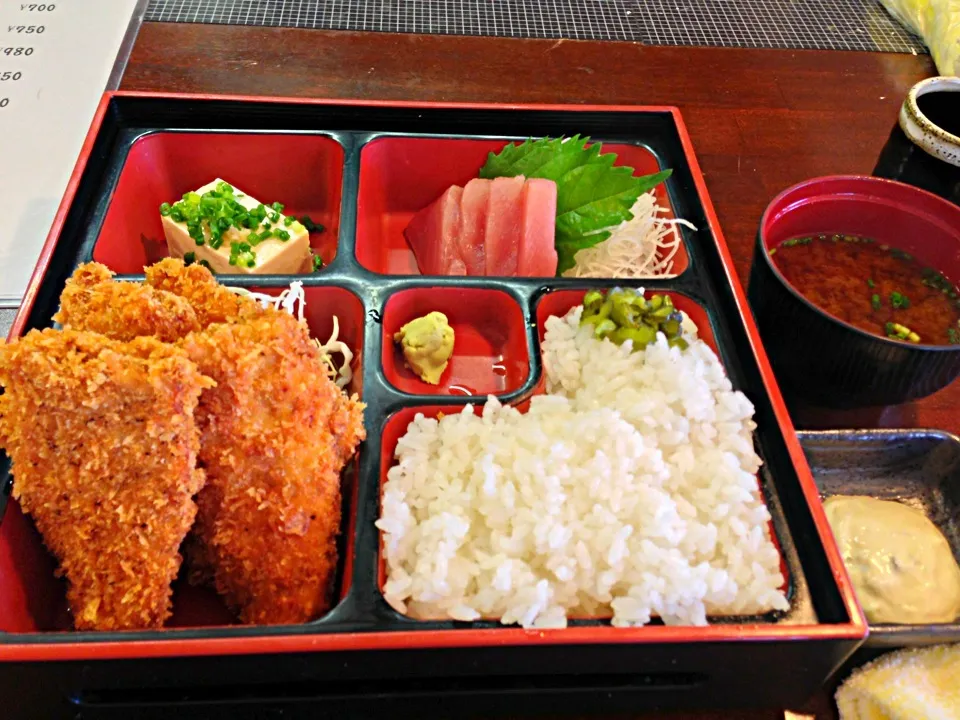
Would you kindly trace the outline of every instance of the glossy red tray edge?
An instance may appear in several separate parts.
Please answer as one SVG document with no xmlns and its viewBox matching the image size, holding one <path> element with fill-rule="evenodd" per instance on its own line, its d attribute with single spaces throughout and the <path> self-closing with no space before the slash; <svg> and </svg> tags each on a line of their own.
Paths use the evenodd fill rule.
<svg viewBox="0 0 960 720">
<path fill-rule="evenodd" d="M 22 334 L 110 101 L 114 98 L 143 98 L 188 101 L 222 101 L 446 109 L 503 109 L 581 112 L 668 112 L 673 116 L 708 223 L 718 243 L 723 265 L 771 401 L 846 610 L 852 621 L 844 624 L 818 625 L 716 625 L 704 627 L 648 626 L 632 628 L 597 626 L 544 630 L 514 628 L 314 634 L 285 634 L 284 628 L 259 628 L 258 635 L 214 638 L 169 638 L 70 642 L 31 634 L 27 642 L 0 642 L 0 661 L 96 660 L 324 651 L 486 647 L 526 645 L 697 643 L 729 641 L 861 640 L 869 630 L 832 537 L 816 486 L 763 347 L 714 211 L 687 131 L 678 108 L 669 106 L 625 106 L 403 102 L 115 91 L 104 94 L 96 112 L 9 335 L 10 339 Z"/>
</svg>

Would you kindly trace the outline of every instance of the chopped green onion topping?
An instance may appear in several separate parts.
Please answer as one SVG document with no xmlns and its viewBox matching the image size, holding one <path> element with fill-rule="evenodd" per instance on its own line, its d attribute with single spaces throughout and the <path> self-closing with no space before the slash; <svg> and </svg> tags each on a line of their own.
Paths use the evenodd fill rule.
<svg viewBox="0 0 960 720">
<path fill-rule="evenodd" d="M 284 218 L 283 223 L 285 227 L 290 227 L 291 224 L 296 221 L 294 217 L 290 216 L 288 216 Z"/>
<path fill-rule="evenodd" d="M 325 228 L 323 225 L 315 222 L 308 216 L 305 215 L 298 218 L 299 222 L 306 228 L 308 232 L 323 232 Z"/>
<path fill-rule="evenodd" d="M 875 282 L 871 279 L 868 278 L 867 281 L 868 286 L 871 290 L 875 288 Z"/>
<path fill-rule="evenodd" d="M 274 232 L 277 237 L 282 241 L 287 241 L 290 237 L 290 233 L 285 230 L 275 230 Z"/>
<path fill-rule="evenodd" d="M 275 202 L 268 206 L 261 203 L 249 210 L 240 203 L 234 188 L 226 182 L 218 182 L 216 187 L 201 194 L 194 192 L 185 193 L 180 201 L 173 204 L 165 203 L 160 204 L 161 217 L 169 217 L 175 222 L 186 224 L 188 233 L 198 247 L 207 244 L 214 249 L 219 249 L 223 244 L 225 234 L 232 228 L 249 231 L 247 243 L 231 243 L 231 255 L 230 264 L 251 267 L 255 266 L 255 255 L 252 248 L 274 235 L 284 240 L 289 239 L 289 233 L 282 231 L 277 232 L 270 224 L 264 221 L 269 217 L 271 223 L 278 223 L 283 204 Z M 234 245 L 246 245 L 243 249 L 234 252 Z M 288 227 L 294 220 L 288 218 L 283 221 Z M 261 233 L 257 232 L 261 225 L 265 228 Z"/>
<path fill-rule="evenodd" d="M 910 304 L 909 299 L 904 295 L 896 291 L 891 293 L 890 300 L 892 307 L 896 309 L 907 309 Z"/>
<path fill-rule="evenodd" d="M 312 253 L 312 260 L 313 272 L 318 272 L 323 268 L 324 264 L 321 256 L 315 253 Z"/>
<path fill-rule="evenodd" d="M 881 305 L 881 300 L 879 294 L 873 294 L 871 298 L 871 305 L 875 311 L 876 310 L 880 309 Z"/>
<path fill-rule="evenodd" d="M 185 265 L 189 265 L 193 264 L 196 260 L 196 256 L 194 252 L 188 252 L 184 254 L 183 260 Z"/>
<path fill-rule="evenodd" d="M 256 263 L 256 257 L 248 243 L 244 242 L 232 242 L 229 263 L 232 266 L 239 266 L 251 268 L 255 267 Z"/>
</svg>

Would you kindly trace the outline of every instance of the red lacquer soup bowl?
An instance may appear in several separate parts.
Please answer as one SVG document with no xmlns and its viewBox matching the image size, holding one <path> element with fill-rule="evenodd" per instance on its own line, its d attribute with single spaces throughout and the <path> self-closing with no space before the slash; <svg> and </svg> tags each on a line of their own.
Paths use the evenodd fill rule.
<svg viewBox="0 0 960 720">
<path fill-rule="evenodd" d="M 791 238 L 841 234 L 871 238 L 877 243 L 909 254 L 922 268 L 931 268 L 955 284 L 960 278 L 960 208 L 932 194 L 895 181 L 859 176 L 832 176 L 809 180 L 785 190 L 770 203 L 761 220 L 748 287 L 748 298 L 777 379 L 788 399 L 831 408 L 850 408 L 896 404 L 924 397 L 950 384 L 960 373 L 960 344 L 930 344 L 901 341 L 863 330 L 829 313 L 799 292 L 785 277 L 778 265 L 776 248 Z"/>
</svg>

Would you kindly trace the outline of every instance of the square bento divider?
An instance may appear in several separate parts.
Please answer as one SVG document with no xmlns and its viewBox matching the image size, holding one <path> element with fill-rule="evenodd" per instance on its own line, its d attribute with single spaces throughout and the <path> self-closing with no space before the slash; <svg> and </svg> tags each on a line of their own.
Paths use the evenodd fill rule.
<svg viewBox="0 0 960 720">
<path fill-rule="evenodd" d="M 142 266 L 152 260 L 139 237 L 159 233 L 158 206 L 218 176 L 265 202 L 279 201 L 327 226 L 311 243 L 329 264 L 318 273 L 294 275 L 218 275 L 220 283 L 274 296 L 300 281 L 310 335 L 326 343 L 337 316 L 339 334 L 355 354 L 350 392 L 361 393 L 367 438 L 343 473 L 340 557 L 333 609 L 315 622 L 281 626 L 247 626 L 203 610 L 216 596 L 177 603 L 174 622 L 161 630 L 73 632 L 54 562 L 15 500 L 7 498 L 0 528 L 0 661 L 25 673 L 41 673 L 63 697 L 93 697 L 92 702 L 140 702 L 139 691 L 123 696 L 125 686 L 185 693 L 199 685 L 218 703 L 236 702 L 222 680 L 264 701 L 301 694 L 309 704 L 335 689 L 344 703 L 360 703 L 371 682 L 400 703 L 431 693 L 444 681 L 460 689 L 444 697 L 474 709 L 479 698 L 508 703 L 525 687 L 535 699 L 556 695 L 603 700 L 611 710 L 785 705 L 802 702 L 863 641 L 866 629 L 819 504 L 817 493 L 746 306 L 680 115 L 676 108 L 370 104 L 305 100 L 113 93 L 105 96 L 12 333 L 49 327 L 66 280 L 78 264 L 99 258 L 125 279 L 143 281 Z M 763 462 L 758 478 L 787 585 L 788 611 L 711 619 L 708 626 L 648 625 L 618 628 L 604 615 L 570 617 L 567 628 L 525 629 L 489 618 L 466 621 L 407 618 L 386 603 L 380 530 L 381 495 L 400 438 L 418 412 L 430 417 L 480 407 L 489 393 L 523 412 L 544 388 L 542 350 L 545 320 L 582 302 L 586 291 L 624 286 L 667 295 L 695 321 L 704 340 L 718 354 L 734 388 L 743 392 L 755 408 L 754 448 Z M 402 232 L 410 216 L 450 186 L 476 176 L 488 153 L 528 137 L 556 137 L 587 134 L 639 172 L 674 171 L 656 191 L 659 202 L 698 229 L 684 228 L 673 276 L 643 280 L 420 276 Z M 405 324 L 431 310 L 445 313 L 459 338 L 449 367 L 437 386 L 424 383 L 406 367 L 393 335 Z"/>
<path fill-rule="evenodd" d="M 56 562 L 46 551 L 41 538 L 32 523 L 14 501 L 9 503 L 0 522 L 0 568 L 5 590 L 0 596 L 0 632 L 17 634 L 71 632 L 72 622 L 65 594 L 66 582 L 55 576 Z M 349 394 L 356 394 L 362 398 L 365 315 L 362 300 L 350 290 L 330 285 L 315 285 L 304 288 L 304 317 L 310 337 L 323 344 L 334 336 L 350 349 L 353 356 L 350 365 L 352 377 L 344 389 Z M 165 624 L 165 629 L 208 628 L 237 625 L 237 621 L 211 587 L 191 585 L 183 570 L 173 585 L 172 615 Z M 326 622 L 351 591 L 356 519 L 357 470 L 361 457 L 359 453 L 344 469 L 341 480 L 341 530 L 338 535 L 338 558 L 332 590 L 333 599 L 330 610 L 316 620 Z M 262 297 L 278 297 L 296 276 L 242 289 Z"/>
<path fill-rule="evenodd" d="M 93 246 L 92 258 L 120 274 L 135 274 L 169 254 L 159 211 L 161 203 L 175 204 L 186 193 L 196 191 L 218 178 L 231 185 L 237 194 L 246 194 L 269 207 L 276 202 L 283 204 L 283 213 L 294 218 L 307 217 L 323 230 L 310 232 L 309 244 L 327 266 L 334 261 L 337 251 L 344 154 L 343 146 L 332 136 L 309 134 L 170 132 L 148 132 L 133 142 L 121 167 L 102 224 Z"/>
<path fill-rule="evenodd" d="M 500 290 L 447 286 L 420 287 L 397 291 L 388 298 L 382 316 L 383 333 L 382 364 L 385 378 L 396 390 L 413 395 L 431 395 L 478 396 L 512 394 L 522 389 L 531 375 L 524 316 L 521 306 L 508 294 Z M 436 384 L 429 383 L 415 373 L 405 358 L 399 333 L 410 322 L 433 312 L 440 312 L 446 317 L 455 338 L 453 353 Z"/>
<path fill-rule="evenodd" d="M 361 150 L 357 208 L 356 247 L 357 258 L 361 265 L 372 272 L 390 275 L 422 275 L 410 246 L 404 236 L 404 230 L 414 215 L 434 201 L 451 185 L 463 186 L 477 175 L 489 155 L 500 152 L 509 142 L 505 139 L 472 139 L 465 137 L 399 137 L 386 136 L 372 138 Z M 662 170 L 655 155 L 643 145 L 604 142 L 603 152 L 616 154 L 614 165 L 632 167 L 635 175 L 650 175 Z M 688 268 L 689 258 L 682 240 L 673 259 L 674 273 L 679 274 Z M 654 189 L 659 204 L 666 209 L 665 218 L 674 217 L 665 185 L 661 184 Z"/>
</svg>

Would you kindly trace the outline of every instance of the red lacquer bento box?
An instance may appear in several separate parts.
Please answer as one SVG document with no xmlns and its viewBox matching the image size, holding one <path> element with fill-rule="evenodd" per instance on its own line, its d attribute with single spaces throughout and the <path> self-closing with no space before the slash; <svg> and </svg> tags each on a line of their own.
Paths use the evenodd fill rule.
<svg viewBox="0 0 960 720">
<path fill-rule="evenodd" d="M 308 712 L 314 708 L 370 716 L 375 701 L 392 700 L 391 712 L 424 715 L 425 699 L 443 700 L 443 714 L 543 711 L 600 712 L 670 708 L 764 706 L 802 702 L 862 642 L 867 630 L 830 534 L 813 480 L 757 335 L 680 114 L 670 107 L 416 105 L 118 93 L 103 98 L 12 333 L 49 326 L 65 281 L 78 263 L 96 259 L 127 279 L 142 279 L 142 267 L 166 254 L 157 206 L 216 177 L 228 177 L 256 197 L 283 198 L 292 215 L 308 214 L 327 228 L 310 239 L 325 268 L 307 276 L 218 276 L 221 282 L 269 292 L 303 279 L 311 334 L 325 339 L 337 314 L 343 339 L 356 353 L 354 388 L 366 404 L 367 439 L 345 476 L 337 602 L 326 616 L 305 625 L 264 627 L 236 625 L 213 594 L 176 582 L 173 618 L 162 631 L 92 633 L 72 631 L 62 585 L 35 529 L 6 491 L 0 533 L 0 686 L 32 716 L 66 714 L 118 717 L 152 711 L 202 714 L 214 706 L 255 715 L 266 708 Z M 717 618 L 708 627 L 614 627 L 605 619 L 576 618 L 565 629 L 527 630 L 491 622 L 417 621 L 399 614 L 385 602 L 378 518 L 381 491 L 399 434 L 417 411 L 448 412 L 496 393 L 505 403 L 521 404 L 540 388 L 543 372 L 539 349 L 546 315 L 564 312 L 582 299 L 585 289 L 617 287 L 616 280 L 422 277 L 401 232 L 413 214 L 449 187 L 474 177 L 488 154 L 525 137 L 587 134 L 640 173 L 670 167 L 674 173 L 658 190 L 660 202 L 699 229 L 684 230 L 674 278 L 644 281 L 645 288 L 669 294 L 692 316 L 717 351 L 733 384 L 756 405 L 755 445 L 764 464 L 758 477 L 783 559 L 790 610 L 761 616 Z M 430 309 L 447 313 L 462 345 L 446 381 L 433 388 L 406 369 L 390 337 L 404 321 Z"/>
</svg>

